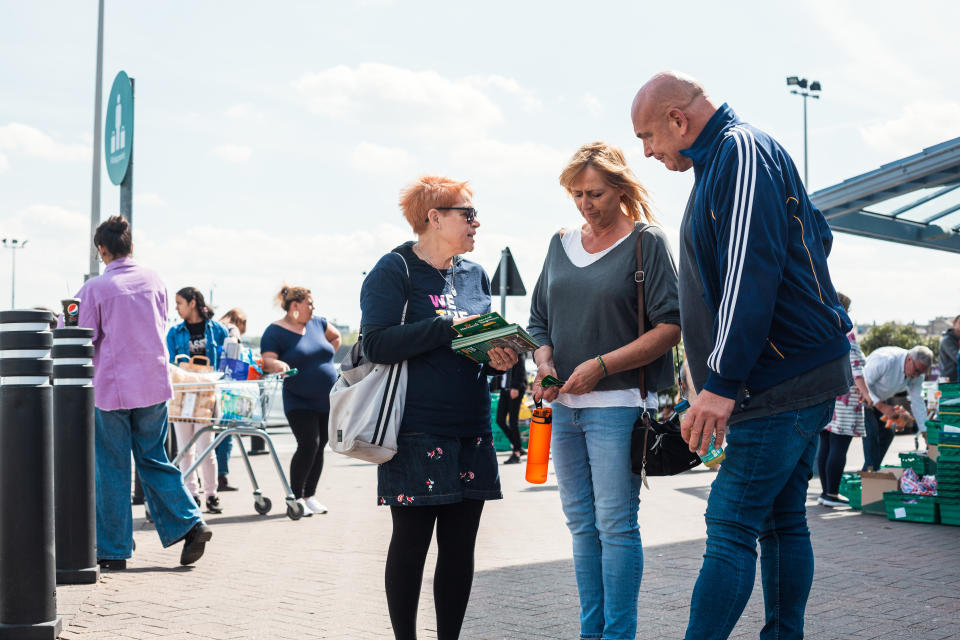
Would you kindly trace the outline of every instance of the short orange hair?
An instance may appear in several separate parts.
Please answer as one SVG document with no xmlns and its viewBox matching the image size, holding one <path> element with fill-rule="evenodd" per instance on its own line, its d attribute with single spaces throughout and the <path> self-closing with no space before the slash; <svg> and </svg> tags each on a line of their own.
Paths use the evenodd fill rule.
<svg viewBox="0 0 960 640">
<path fill-rule="evenodd" d="M 414 182 L 401 191 L 399 204 L 407 221 L 415 233 L 420 234 L 427 229 L 427 215 L 430 210 L 439 207 L 445 207 L 454 206 L 464 193 L 472 197 L 472 191 L 466 181 L 458 181 L 442 176 L 425 175 L 420 177 Z"/>
</svg>

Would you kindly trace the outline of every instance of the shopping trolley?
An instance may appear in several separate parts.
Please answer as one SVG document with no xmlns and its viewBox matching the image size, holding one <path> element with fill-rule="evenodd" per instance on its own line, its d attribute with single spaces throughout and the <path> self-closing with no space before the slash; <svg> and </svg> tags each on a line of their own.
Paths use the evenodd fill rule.
<svg viewBox="0 0 960 640">
<path fill-rule="evenodd" d="M 261 515 L 269 513 L 273 507 L 270 498 L 262 494 L 259 484 L 240 436 L 258 436 L 264 440 L 285 492 L 286 514 L 292 520 L 299 520 L 304 514 L 303 504 L 298 503 L 289 484 L 271 438 L 266 431 L 266 423 L 271 401 L 285 378 L 297 374 L 296 368 L 280 373 L 263 375 L 260 379 L 243 381 L 227 379 L 214 379 L 221 374 L 184 374 L 191 380 L 173 383 L 174 397 L 171 403 L 169 421 L 208 424 L 193 435 L 173 461 L 177 465 L 184 451 L 189 450 L 201 436 L 212 431 L 215 435 L 214 439 L 203 451 L 198 453 L 194 462 L 182 475 L 186 477 L 194 472 L 207 455 L 213 455 L 217 446 L 227 438 L 236 437 L 253 488 L 254 510 Z"/>
</svg>

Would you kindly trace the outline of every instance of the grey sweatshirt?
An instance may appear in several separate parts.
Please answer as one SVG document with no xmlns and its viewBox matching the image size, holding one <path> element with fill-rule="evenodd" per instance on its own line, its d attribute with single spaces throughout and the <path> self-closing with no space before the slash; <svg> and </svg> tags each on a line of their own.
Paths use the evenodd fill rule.
<svg viewBox="0 0 960 640">
<path fill-rule="evenodd" d="M 636 267 L 635 249 L 641 224 L 637 223 L 630 236 L 597 261 L 582 268 L 574 266 L 566 255 L 559 232 L 552 238 L 540 276 L 533 292 L 528 331 L 540 344 L 554 347 L 554 363 L 559 377 L 566 380 L 582 362 L 617 349 L 638 338 Z M 645 331 L 663 323 L 680 325 L 676 267 L 665 235 L 659 227 L 648 226 L 643 233 L 642 246 L 644 276 Z M 646 391 L 658 391 L 670 387 L 673 380 L 673 354 L 669 351 L 645 367 Z M 594 388 L 598 391 L 637 388 L 639 384 L 639 368 L 613 374 L 601 379 Z"/>
</svg>

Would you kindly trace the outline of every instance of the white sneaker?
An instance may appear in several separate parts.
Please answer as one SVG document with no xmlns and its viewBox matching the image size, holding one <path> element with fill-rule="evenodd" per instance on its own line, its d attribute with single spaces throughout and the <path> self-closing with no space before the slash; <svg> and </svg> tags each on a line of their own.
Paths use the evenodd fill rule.
<svg viewBox="0 0 960 640">
<path fill-rule="evenodd" d="M 849 502 L 841 497 L 822 496 L 822 502 L 819 504 L 830 507 L 842 507 L 849 506 Z"/>
<path fill-rule="evenodd" d="M 307 498 L 305 502 L 306 506 L 314 513 L 319 514 L 324 514 L 328 512 L 328 509 L 313 496 Z"/>
<path fill-rule="evenodd" d="M 303 509 L 302 517 L 311 517 L 314 513 L 303 498 L 297 500 L 297 503 L 300 504 Z"/>
</svg>

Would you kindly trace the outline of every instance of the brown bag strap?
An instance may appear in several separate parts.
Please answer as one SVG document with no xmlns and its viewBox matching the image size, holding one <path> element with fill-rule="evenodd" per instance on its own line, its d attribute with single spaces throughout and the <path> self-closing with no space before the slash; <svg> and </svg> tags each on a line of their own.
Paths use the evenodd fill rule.
<svg viewBox="0 0 960 640">
<path fill-rule="evenodd" d="M 637 240 L 635 249 L 636 261 L 636 271 L 634 275 L 634 279 L 637 284 L 637 302 L 638 324 L 638 338 L 643 336 L 645 329 L 644 284 L 645 278 L 643 269 L 642 252 L 642 247 L 643 233 L 648 225 L 644 224 L 641 228 Z M 645 367 L 641 366 L 639 369 L 639 382 L 641 393 L 645 400 L 646 395 L 645 382 Z"/>
</svg>

